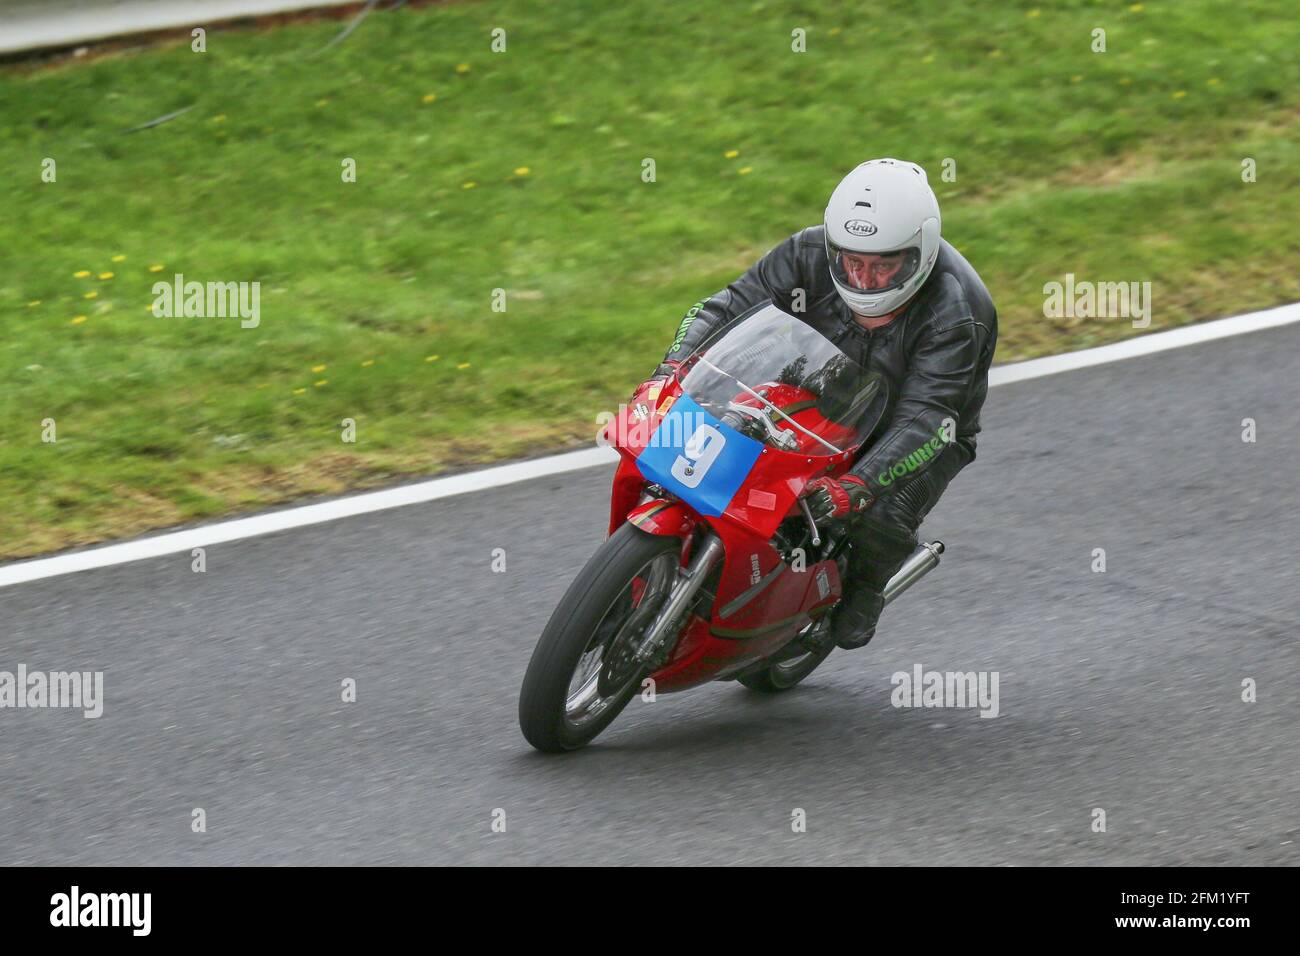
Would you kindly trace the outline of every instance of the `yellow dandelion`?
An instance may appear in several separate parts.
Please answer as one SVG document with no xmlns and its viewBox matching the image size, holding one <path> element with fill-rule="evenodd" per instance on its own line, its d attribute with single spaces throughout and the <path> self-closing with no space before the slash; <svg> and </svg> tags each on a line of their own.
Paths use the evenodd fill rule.
<svg viewBox="0 0 1300 956">
<path fill-rule="evenodd" d="M 1038 9 L 1032 9 L 1027 12 L 1027 18 L 1037 18 L 1041 15 L 1041 11 Z"/>
<path fill-rule="evenodd" d="M 328 365 L 322 364 L 318 365 L 314 366 L 310 369 L 314 373 L 319 373 L 325 371 Z"/>
<path fill-rule="evenodd" d="M 724 154 L 724 158 L 736 158 L 739 154 L 739 150 L 735 149 L 730 149 L 732 150 L 727 150 Z"/>
<path fill-rule="evenodd" d="M 154 313 L 154 307 L 152 304 L 146 306 L 145 309 L 152 314 Z"/>
<path fill-rule="evenodd" d="M 327 384 L 328 380 L 322 379 L 314 383 L 314 387 L 318 388 L 323 386 Z"/>
<path fill-rule="evenodd" d="M 306 390 L 305 388 L 297 388 L 293 390 L 293 395 L 299 395 L 304 394 Z"/>
<path fill-rule="evenodd" d="M 217 123 L 221 123 L 226 121 L 227 117 L 225 114 L 218 114 L 212 118 L 212 122 Z"/>
<path fill-rule="evenodd" d="M 1144 5 L 1141 3 L 1134 3 L 1129 7 L 1130 11 L 1135 13 L 1140 12 L 1144 9 Z"/>
<path fill-rule="evenodd" d="M 468 181 L 462 184 L 462 189 L 466 190 L 475 188 L 478 184 L 474 181 Z"/>
<path fill-rule="evenodd" d="M 1000 58 L 1003 54 L 1000 49 L 994 49 L 989 52 L 988 56 L 992 58 Z"/>
<path fill-rule="evenodd" d="M 935 54 L 928 54 L 920 60 L 923 64 L 927 64 L 932 63 L 935 59 Z"/>
<path fill-rule="evenodd" d="M 119 263 L 125 261 L 127 257 L 124 255 L 120 254 L 112 257 L 111 260 L 115 263 Z"/>
<path fill-rule="evenodd" d="M 162 264 L 154 264 L 149 266 L 149 271 L 155 273 L 162 271 L 164 267 Z"/>
<path fill-rule="evenodd" d="M 101 272 L 97 277 L 101 280 L 106 280 L 114 278 L 114 273 L 110 271 L 105 272 Z"/>
<path fill-rule="evenodd" d="M 1215 86 L 1221 85 L 1222 82 L 1220 78 L 1212 77 L 1207 80 L 1207 85 Z"/>
<path fill-rule="evenodd" d="M 471 68 L 469 64 L 465 63 L 462 63 L 457 65 L 455 69 L 458 74 L 465 74 L 469 72 Z"/>
<path fill-rule="evenodd" d="M 89 299 L 93 299 L 98 297 L 98 292 L 92 291 L 84 294 L 84 298 Z"/>
<path fill-rule="evenodd" d="M 74 277 L 79 278 L 83 278 L 87 277 L 91 275 L 90 271 L 86 270 L 81 270 L 74 273 Z"/>
<path fill-rule="evenodd" d="M 87 315 L 78 315 L 71 320 L 71 324 L 78 325 L 83 323 L 87 321 Z"/>
<path fill-rule="evenodd" d="M 522 177 L 530 175 L 530 168 L 526 166 L 521 166 L 514 169 L 514 175 Z"/>
<path fill-rule="evenodd" d="M 375 364 L 375 359 L 369 359 L 362 362 L 361 365 L 363 367 L 369 367 Z"/>
<path fill-rule="evenodd" d="M 1071 76 L 1071 83 L 1078 83 L 1082 81 L 1083 77 L 1082 75 L 1075 75 Z"/>
<path fill-rule="evenodd" d="M 428 362 L 433 362 L 438 360 L 440 357 L 440 355 L 434 355 L 426 356 L 425 361 Z"/>
<path fill-rule="evenodd" d="M 329 99 L 321 99 L 316 102 L 315 106 L 319 108 L 328 105 L 330 101 Z"/>
<path fill-rule="evenodd" d="M 461 363 L 457 365 L 457 370 L 462 370 L 470 367 L 470 362 L 464 362 L 466 363 Z"/>
<path fill-rule="evenodd" d="M 41 304 L 42 300 L 32 300 L 27 303 L 27 306 L 30 308 L 38 306 Z"/>
<path fill-rule="evenodd" d="M 827 32 L 832 36 L 837 35 L 842 32 L 842 28 L 837 26 L 832 28 Z"/>
<path fill-rule="evenodd" d="M 424 103 L 431 103 L 436 101 L 437 97 L 435 93 L 430 92 L 424 95 L 422 99 Z"/>
<path fill-rule="evenodd" d="M 1179 99 L 1184 98 L 1187 94 L 1185 90 L 1179 90 L 1174 93 L 1173 96 L 1174 99 Z"/>
<path fill-rule="evenodd" d="M 752 172 L 752 167 L 748 166 L 739 169 L 738 172 L 739 175 L 746 175 Z"/>
</svg>

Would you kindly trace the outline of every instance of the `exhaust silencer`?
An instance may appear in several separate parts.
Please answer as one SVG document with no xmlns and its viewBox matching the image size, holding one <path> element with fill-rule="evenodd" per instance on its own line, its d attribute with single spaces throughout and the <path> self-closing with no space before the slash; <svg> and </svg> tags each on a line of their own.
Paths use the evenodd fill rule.
<svg viewBox="0 0 1300 956">
<path fill-rule="evenodd" d="M 932 543 L 922 543 L 888 581 L 882 593 L 886 606 L 937 566 L 946 547 L 940 540 Z"/>
</svg>

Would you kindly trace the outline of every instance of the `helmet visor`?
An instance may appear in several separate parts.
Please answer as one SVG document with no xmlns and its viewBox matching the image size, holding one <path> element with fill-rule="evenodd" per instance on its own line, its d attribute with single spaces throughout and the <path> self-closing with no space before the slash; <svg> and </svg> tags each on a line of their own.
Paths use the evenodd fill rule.
<svg viewBox="0 0 1300 956">
<path fill-rule="evenodd" d="M 920 263 L 920 248 L 914 247 L 888 253 L 867 253 L 844 249 L 827 240 L 827 249 L 831 272 L 836 281 L 847 288 L 864 293 L 885 292 L 901 287 L 915 275 Z"/>
</svg>

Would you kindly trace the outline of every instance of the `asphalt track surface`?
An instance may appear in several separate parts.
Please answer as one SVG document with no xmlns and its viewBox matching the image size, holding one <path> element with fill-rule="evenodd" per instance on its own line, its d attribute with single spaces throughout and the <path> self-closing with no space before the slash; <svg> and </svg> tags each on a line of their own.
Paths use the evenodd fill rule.
<svg viewBox="0 0 1300 956">
<path fill-rule="evenodd" d="M 0 864 L 858 863 L 863 864 L 1295 864 L 1298 796 L 1300 555 L 1300 324 L 994 388 L 986 406 L 978 460 L 954 482 L 924 528 L 949 546 L 941 568 L 887 610 L 877 639 L 863 651 L 837 652 L 797 690 L 771 698 L 722 682 L 645 703 L 638 700 L 586 751 L 555 757 L 532 753 L 516 727 L 517 691 L 534 642 L 570 579 L 603 538 L 611 468 L 596 468 L 211 547 L 202 575 L 180 554 L 0 588 L 0 670 L 104 670 L 106 707 L 98 720 L 70 710 L 0 710 Z M 891 706 L 891 674 L 923 669 L 998 672 L 1001 713 Z M 357 680 L 358 702 L 340 701 L 344 678 Z M 191 832 L 193 808 L 206 811 L 207 833 Z M 1242 419 L 1256 420 L 1257 442 L 1242 442 Z M 1243 679 L 1257 681 L 1257 702 L 1241 701 Z M 493 548 L 506 549 L 506 572 L 492 572 Z M 1106 833 L 1093 832 L 1094 807 L 1106 810 Z M 791 830 L 796 807 L 806 812 L 807 832 Z M 1105 548 L 1106 572 L 1093 571 L 1095 548 Z M 504 810 L 505 832 L 493 832 L 493 811 Z"/>
</svg>

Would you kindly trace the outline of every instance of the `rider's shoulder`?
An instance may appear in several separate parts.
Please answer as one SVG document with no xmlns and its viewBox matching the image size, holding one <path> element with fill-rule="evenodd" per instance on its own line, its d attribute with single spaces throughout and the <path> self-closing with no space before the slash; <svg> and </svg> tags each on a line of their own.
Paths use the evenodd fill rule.
<svg viewBox="0 0 1300 956">
<path fill-rule="evenodd" d="M 825 244 L 825 224 L 818 224 L 803 228 L 795 233 L 791 238 L 800 249 L 811 248 L 824 252 Z"/>
<path fill-rule="evenodd" d="M 970 323 L 987 326 L 994 322 L 996 314 L 989 294 L 982 280 L 967 260 L 947 240 L 942 240 L 933 271 L 922 288 L 920 316 L 924 325 L 939 331 L 964 323 Z"/>
</svg>

